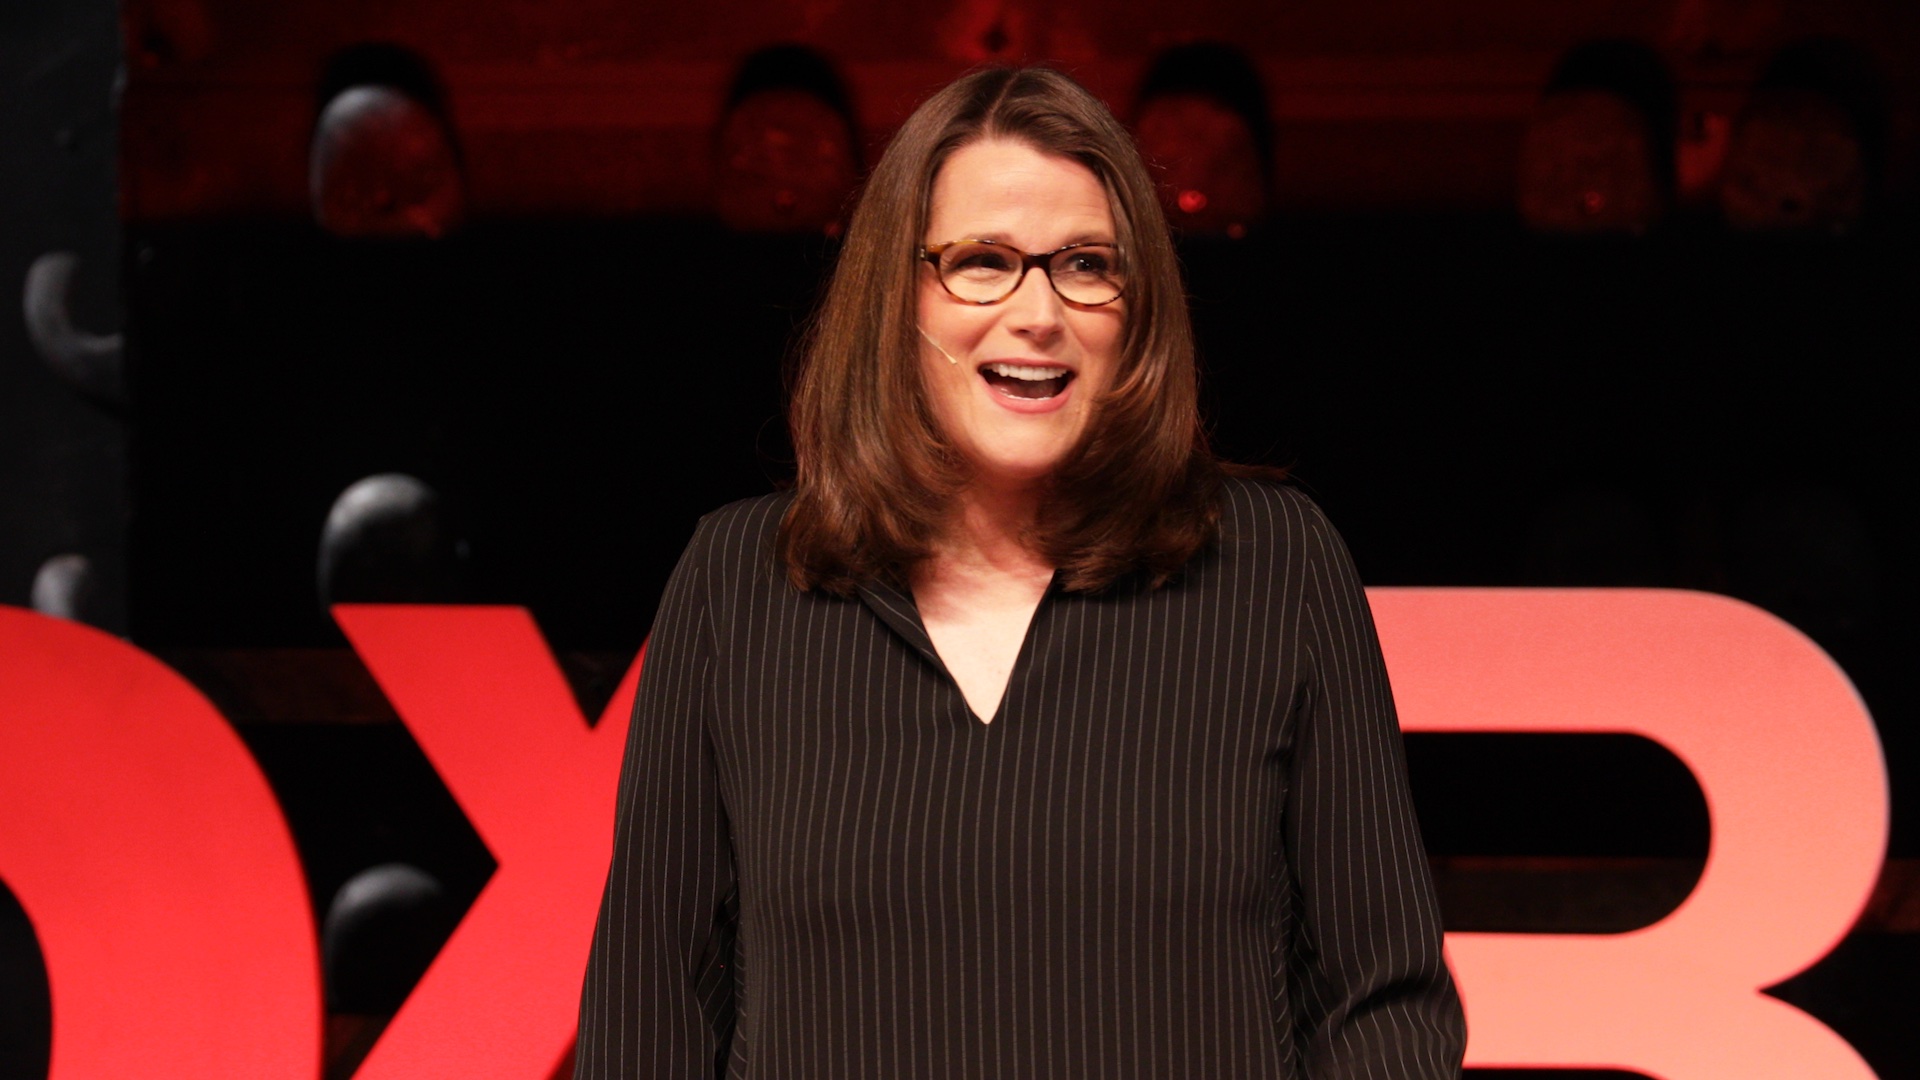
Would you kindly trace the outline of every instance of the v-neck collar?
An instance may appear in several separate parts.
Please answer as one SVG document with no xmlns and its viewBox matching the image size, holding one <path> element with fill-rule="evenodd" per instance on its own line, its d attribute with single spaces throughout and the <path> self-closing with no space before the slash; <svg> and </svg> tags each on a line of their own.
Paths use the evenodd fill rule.
<svg viewBox="0 0 1920 1080">
<path fill-rule="evenodd" d="M 897 635 L 919 653 L 951 686 L 967 718 L 977 727 L 990 728 L 1004 716 L 1011 697 L 1024 671 L 1034 662 L 1041 619 L 1045 616 L 1058 587 L 1059 575 L 1056 569 L 1027 623 L 1022 641 L 993 717 L 983 719 L 974 713 L 934 645 L 910 593 L 888 582 L 876 581 L 861 585 L 857 590 L 861 600 Z"/>
<path fill-rule="evenodd" d="M 891 629 L 944 674 L 949 674 L 934 646 L 910 594 L 890 582 L 872 581 L 859 586 L 858 593 L 862 601 Z"/>
</svg>

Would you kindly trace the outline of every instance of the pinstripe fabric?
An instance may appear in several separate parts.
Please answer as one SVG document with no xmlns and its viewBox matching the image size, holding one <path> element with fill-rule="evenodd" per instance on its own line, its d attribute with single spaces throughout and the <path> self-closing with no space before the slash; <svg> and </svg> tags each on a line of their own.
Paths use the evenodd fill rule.
<svg viewBox="0 0 1920 1080">
<path fill-rule="evenodd" d="M 941 665 L 907 594 L 877 586 L 853 600 L 794 591 L 774 569 L 771 543 L 786 497 L 740 502 L 705 518 L 670 582 L 651 639 L 620 790 L 614 856 L 583 995 L 576 1077 L 771 1080 L 1078 1078 L 1426 1078 L 1458 1075 L 1464 1035 L 1420 838 L 1406 793 L 1400 737 L 1365 598 L 1338 537 L 1310 501 L 1290 488 L 1230 482 L 1219 543 L 1160 591 L 1125 584 L 1099 597 L 1049 590 L 1035 614 L 997 717 L 980 724 Z"/>
</svg>

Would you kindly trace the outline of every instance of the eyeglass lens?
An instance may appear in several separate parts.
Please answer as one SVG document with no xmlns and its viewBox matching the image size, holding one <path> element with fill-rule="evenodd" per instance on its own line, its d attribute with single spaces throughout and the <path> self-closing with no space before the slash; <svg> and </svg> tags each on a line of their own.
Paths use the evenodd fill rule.
<svg viewBox="0 0 1920 1080">
<path fill-rule="evenodd" d="M 945 287 L 957 297 L 974 302 L 990 302 L 1004 298 L 1017 288 L 1025 267 L 1020 253 L 1002 245 L 980 242 L 957 242 L 941 253 L 940 270 Z M 1110 245 L 1082 245 L 1053 254 L 1048 269 L 1054 287 L 1063 298 L 1076 303 L 1094 305 L 1112 302 L 1125 288 L 1115 249 Z"/>
</svg>

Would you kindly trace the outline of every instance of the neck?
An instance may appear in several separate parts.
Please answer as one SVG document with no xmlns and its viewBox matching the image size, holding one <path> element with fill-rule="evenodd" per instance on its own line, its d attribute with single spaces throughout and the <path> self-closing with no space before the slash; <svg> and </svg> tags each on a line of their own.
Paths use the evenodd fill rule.
<svg viewBox="0 0 1920 1080">
<path fill-rule="evenodd" d="M 1038 515 L 1041 498 L 1038 486 L 990 487 L 975 484 L 961 494 L 930 560 L 949 568 L 1025 575 L 1050 574 L 1052 569 L 1029 545 L 1029 535 Z"/>
</svg>

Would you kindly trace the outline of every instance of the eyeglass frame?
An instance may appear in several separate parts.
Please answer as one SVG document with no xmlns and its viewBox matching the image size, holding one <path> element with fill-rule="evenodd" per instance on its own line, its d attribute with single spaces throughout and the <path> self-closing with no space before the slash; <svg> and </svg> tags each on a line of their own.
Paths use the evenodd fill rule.
<svg viewBox="0 0 1920 1080">
<path fill-rule="evenodd" d="M 918 248 L 918 260 L 932 265 L 936 272 L 936 279 L 945 291 L 957 301 L 978 306 L 989 306 L 1005 302 L 1018 292 L 1030 271 L 1036 268 L 1041 269 L 1050 287 L 1062 301 L 1080 307 L 1095 308 L 1105 306 L 1121 299 L 1127 292 L 1123 283 L 1116 295 L 1108 300 L 1092 303 L 1071 299 L 1061 292 L 1051 273 L 1050 260 L 1059 254 L 1079 248 L 1109 247 L 1118 255 L 1121 249 L 1115 244 L 1100 242 L 1076 242 L 1042 253 L 1030 253 L 1006 243 L 983 239 L 965 238 L 932 245 L 924 245 Z M 1019 272 L 1013 279 L 1013 284 L 1004 295 L 992 300 L 972 300 L 954 293 L 940 272 L 940 257 L 946 251 L 959 244 L 982 244 L 1014 253 L 1023 262 Z"/>
</svg>

